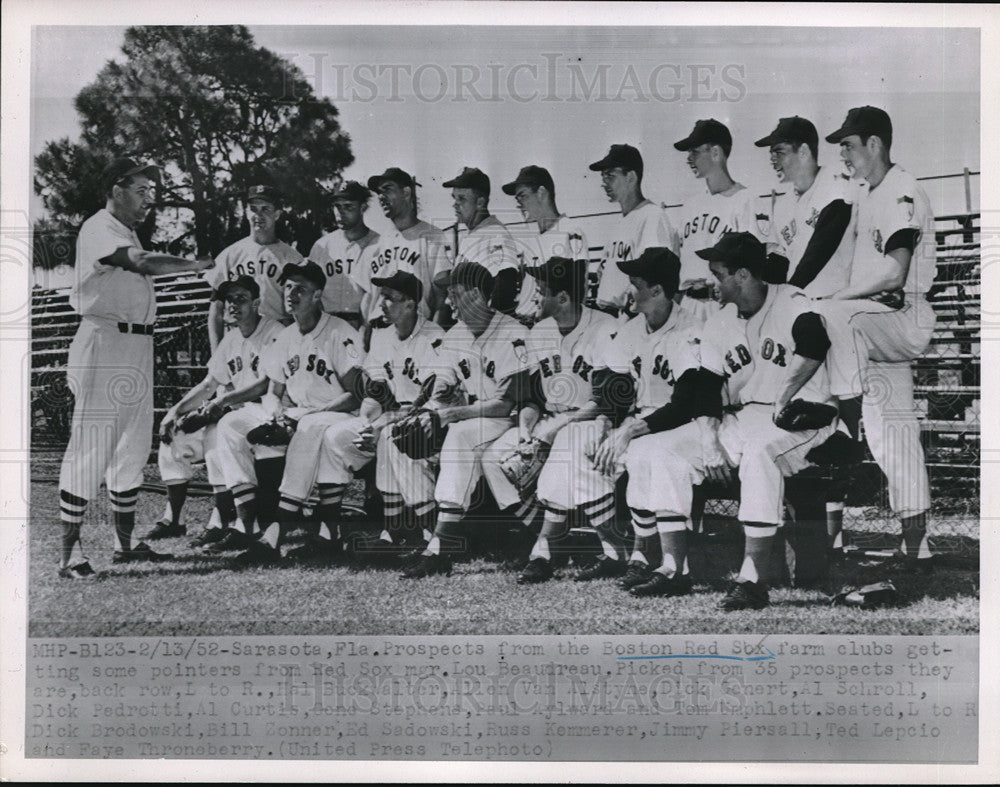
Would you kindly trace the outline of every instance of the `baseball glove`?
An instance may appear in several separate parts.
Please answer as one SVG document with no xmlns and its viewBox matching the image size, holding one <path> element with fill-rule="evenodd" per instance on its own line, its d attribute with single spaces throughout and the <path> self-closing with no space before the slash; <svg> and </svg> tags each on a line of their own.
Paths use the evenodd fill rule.
<svg viewBox="0 0 1000 787">
<path fill-rule="evenodd" d="M 513 451 L 502 458 L 500 462 L 500 468 L 504 475 L 517 489 L 523 498 L 534 489 L 551 447 L 548 443 L 535 438 L 526 442 L 520 443 Z"/>
<path fill-rule="evenodd" d="M 178 418 L 174 428 L 178 431 L 188 434 L 195 432 L 209 425 L 217 423 L 230 409 L 213 402 L 205 405 Z"/>
<path fill-rule="evenodd" d="M 857 607 L 863 609 L 871 609 L 881 606 L 893 605 L 899 602 L 898 592 L 891 581 L 882 581 L 860 587 L 846 587 L 832 598 L 832 605 L 837 606 L 841 605 Z"/>
<path fill-rule="evenodd" d="M 296 422 L 284 416 L 279 416 L 274 420 L 267 422 L 256 427 L 247 434 L 247 439 L 250 444 L 274 447 L 285 446 L 289 444 L 296 428 Z"/>
<path fill-rule="evenodd" d="M 425 459 L 439 452 L 444 441 L 447 429 L 441 425 L 439 414 L 434 410 L 420 409 L 391 425 L 390 438 L 397 449 L 413 459 Z"/>
<path fill-rule="evenodd" d="M 812 402 L 801 399 L 792 399 L 780 412 L 774 420 L 775 425 L 787 431 L 802 431 L 819 429 L 828 425 L 837 417 L 838 411 L 835 406 Z"/>
</svg>

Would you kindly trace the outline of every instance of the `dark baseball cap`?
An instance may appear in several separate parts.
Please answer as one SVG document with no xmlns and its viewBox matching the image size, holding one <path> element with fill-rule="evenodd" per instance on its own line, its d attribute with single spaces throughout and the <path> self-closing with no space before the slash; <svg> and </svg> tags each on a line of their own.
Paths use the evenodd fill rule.
<svg viewBox="0 0 1000 787">
<path fill-rule="evenodd" d="M 637 148 L 627 144 L 612 144 L 608 153 L 604 158 L 589 165 L 590 171 L 602 171 L 617 167 L 627 171 L 634 171 L 641 174 L 643 170 L 643 162 L 642 157 Z"/>
<path fill-rule="evenodd" d="M 339 189 L 331 196 L 334 201 L 343 200 L 362 203 L 369 199 L 371 195 L 371 191 L 363 185 L 356 181 L 350 180 L 343 183 Z"/>
<path fill-rule="evenodd" d="M 730 153 L 732 148 L 732 137 L 728 128 L 721 122 L 713 118 L 696 121 L 693 129 L 689 136 L 675 143 L 674 148 L 680 151 L 687 151 L 705 144 L 718 144 L 727 157 Z"/>
<path fill-rule="evenodd" d="M 586 281 L 588 273 L 588 262 L 584 260 L 575 260 L 558 256 L 552 256 L 541 265 L 532 267 L 525 267 L 524 272 L 542 282 L 546 283 L 552 292 L 565 291 L 573 295 L 580 292 Z"/>
<path fill-rule="evenodd" d="M 277 282 L 280 286 L 290 277 L 296 275 L 300 276 L 312 283 L 319 289 L 325 288 L 326 282 L 326 277 L 321 267 L 316 263 L 312 261 L 307 261 L 302 264 L 288 263 L 284 266 Z"/>
<path fill-rule="evenodd" d="M 554 191 L 554 182 L 549 172 L 545 168 L 535 165 L 529 165 L 522 168 L 513 182 L 503 185 L 502 189 L 505 194 L 511 195 L 515 194 L 519 186 L 524 185 L 530 186 L 534 188 L 544 186 L 550 193 Z"/>
<path fill-rule="evenodd" d="M 373 191 L 377 191 L 384 182 L 392 182 L 402 187 L 412 187 L 420 185 L 412 175 L 397 167 L 390 167 L 381 175 L 375 175 L 370 177 L 367 182 L 368 188 Z"/>
<path fill-rule="evenodd" d="M 468 288 L 476 288 L 488 295 L 492 294 L 494 285 L 494 278 L 487 268 L 475 262 L 461 262 L 447 272 L 446 286 L 460 284 Z"/>
<path fill-rule="evenodd" d="M 722 235 L 720 239 L 714 246 L 696 251 L 697 256 L 710 262 L 723 262 L 728 264 L 746 268 L 755 276 L 759 276 L 764 269 L 766 258 L 766 249 L 763 243 L 749 232 L 727 232 Z"/>
<path fill-rule="evenodd" d="M 260 294 L 259 286 L 253 278 L 247 275 L 243 275 L 234 279 L 224 281 L 213 293 L 212 300 L 223 301 L 229 296 L 234 289 L 241 288 L 250 293 L 253 299 L 259 298 Z"/>
<path fill-rule="evenodd" d="M 265 201 L 276 207 L 281 206 L 281 198 L 277 189 L 271 185 L 259 184 L 249 186 L 247 197 L 248 203 L 256 201 Z"/>
<path fill-rule="evenodd" d="M 128 177 L 141 173 L 158 183 L 160 179 L 160 169 L 155 165 L 141 163 L 132 158 L 124 157 L 115 159 L 108 164 L 102 172 L 101 181 L 106 191 Z"/>
<path fill-rule="evenodd" d="M 620 270 L 628 276 L 634 276 L 642 279 L 651 285 L 658 284 L 662 285 L 665 296 L 672 297 L 679 287 L 680 261 L 676 254 L 666 247 L 648 247 L 636 259 L 620 261 L 616 264 Z"/>
<path fill-rule="evenodd" d="M 453 179 L 443 183 L 442 185 L 447 188 L 467 188 L 490 194 L 490 178 L 478 168 L 464 167 L 461 173 Z"/>
<path fill-rule="evenodd" d="M 815 127 L 812 122 L 799 116 L 780 118 L 776 127 L 769 135 L 758 140 L 754 144 L 758 147 L 769 147 L 781 143 L 799 144 L 805 143 L 814 150 L 818 144 L 818 135 Z"/>
<path fill-rule="evenodd" d="M 422 282 L 413 274 L 402 270 L 398 270 L 390 276 L 386 277 L 373 277 L 370 282 L 377 287 L 387 287 L 403 294 L 418 303 L 421 301 L 423 289 Z"/>
<path fill-rule="evenodd" d="M 888 114 L 882 109 L 867 105 L 862 107 L 853 108 L 848 111 L 847 116 L 840 129 L 825 137 L 827 142 L 838 143 L 845 138 L 852 135 L 858 135 L 864 137 L 877 136 L 882 139 L 886 146 L 891 146 L 892 134 L 892 125 Z"/>
</svg>

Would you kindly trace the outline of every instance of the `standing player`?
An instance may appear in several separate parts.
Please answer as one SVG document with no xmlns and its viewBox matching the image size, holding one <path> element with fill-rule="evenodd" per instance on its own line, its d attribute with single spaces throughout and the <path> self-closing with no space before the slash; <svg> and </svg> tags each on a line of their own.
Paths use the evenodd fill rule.
<svg viewBox="0 0 1000 787">
<path fill-rule="evenodd" d="M 854 247 L 854 234 L 851 222 L 855 188 L 846 174 L 831 167 L 820 167 L 817 161 L 818 137 L 815 127 L 809 120 L 796 116 L 780 119 L 775 129 L 767 136 L 755 142 L 756 147 L 769 147 L 772 166 L 789 189 L 773 202 L 767 250 L 783 257 L 787 268 L 787 282 L 802 289 L 811 297 L 826 297 L 841 289 L 846 283 Z"/>
<path fill-rule="evenodd" d="M 891 506 L 900 520 L 903 534 L 902 553 L 909 567 L 929 570 L 931 554 L 926 538 L 926 513 L 930 506 L 929 484 L 913 397 L 912 362 L 927 349 L 937 317 L 926 296 L 935 276 L 936 243 L 931 206 L 925 192 L 911 175 L 891 161 L 892 125 L 888 114 L 878 108 L 867 106 L 850 109 L 842 127 L 825 138 L 841 145 L 841 155 L 854 177 L 865 182 L 858 201 L 856 242 L 847 285 L 822 302 L 822 314 L 827 319 L 833 343 L 829 364 L 834 394 L 843 400 L 854 400 L 865 391 L 862 403 L 865 436 L 872 454 L 887 478 Z M 853 433 L 857 434 L 857 407 L 842 407 L 841 411 Z M 873 379 L 878 379 L 877 392 L 871 388 Z"/>
<path fill-rule="evenodd" d="M 62 543 L 59 577 L 79 580 L 96 575 L 80 547 L 80 530 L 87 503 L 96 496 L 103 478 L 107 486 L 113 513 L 116 543 L 113 563 L 169 558 L 154 552 L 144 543 L 132 544 L 137 496 L 152 443 L 153 415 L 153 327 L 157 305 L 151 276 L 168 273 L 208 270 L 212 260 L 195 261 L 143 250 L 135 231 L 153 206 L 159 170 L 126 157 L 113 160 L 101 174 L 107 204 L 81 226 L 76 245 L 76 279 L 68 300 L 83 318 L 68 352 L 67 381 L 76 398 L 69 440 L 61 468 L 59 481 Z"/>
<path fill-rule="evenodd" d="M 635 259 L 647 248 L 664 247 L 676 254 L 680 247 L 680 240 L 664 209 L 644 197 L 642 192 L 643 160 L 637 148 L 624 144 L 614 144 L 604 158 L 590 165 L 589 170 L 601 172 L 602 186 L 609 200 L 619 204 L 622 216 L 604 245 L 597 296 L 597 305 L 615 315 L 628 313 L 631 291 L 628 278 L 620 269 L 617 263 Z"/>
<path fill-rule="evenodd" d="M 451 560 L 448 553 L 458 550 L 462 520 L 482 471 L 482 457 L 489 444 L 509 429 L 513 422 L 510 414 L 527 389 L 528 368 L 525 347 L 527 329 L 515 319 L 490 307 L 495 282 L 487 269 L 475 263 L 459 262 L 449 275 L 448 296 L 458 315 L 460 321 L 445 334 L 442 350 L 453 375 L 466 394 L 468 404 L 441 407 L 439 411 L 441 426 L 449 428 L 440 453 L 440 471 L 434 494 L 438 512 L 433 536 L 423 554 L 402 573 L 403 578 L 418 578 L 451 571 Z M 443 399 L 444 390 L 440 390 L 435 395 Z"/>
<path fill-rule="evenodd" d="M 411 405 L 418 400 L 425 385 L 439 385 L 442 390 L 457 382 L 452 371 L 444 363 L 440 355 L 444 330 L 418 313 L 422 299 L 422 284 L 414 274 L 398 269 L 390 278 L 374 278 L 371 283 L 380 289 L 380 305 L 389 327 L 373 331 L 370 351 L 365 360 L 365 397 L 360 406 L 360 428 L 354 427 L 357 437 L 347 428 L 331 427 L 326 436 L 324 449 L 338 455 L 349 455 L 348 442 L 354 442 L 377 455 L 375 481 L 384 501 L 384 538 L 387 546 L 402 542 L 413 543 L 421 532 L 433 528 L 437 511 L 434 495 L 436 467 L 429 459 L 412 459 L 398 449 L 390 438 L 390 425 L 412 411 Z M 437 407 L 439 403 L 431 399 L 425 407 Z"/>
<path fill-rule="evenodd" d="M 522 271 L 526 274 L 528 266 L 538 268 L 554 257 L 589 262 L 589 251 L 584 233 L 579 225 L 559 212 L 555 200 L 555 187 L 550 173 L 542 167 L 531 165 L 522 168 L 513 182 L 505 184 L 502 188 L 504 193 L 515 197 L 517 205 L 525 219 L 535 224 L 516 228 L 512 232 L 521 254 Z M 524 275 L 521 281 L 515 316 L 528 323 L 536 318 L 538 285 L 535 276 Z"/>
<path fill-rule="evenodd" d="M 280 197 L 276 189 L 267 185 L 253 185 L 248 190 L 247 211 L 251 229 L 250 235 L 224 249 L 216 259 L 216 267 L 204 278 L 216 290 L 223 281 L 245 275 L 254 277 L 261 289 L 260 314 L 287 326 L 291 320 L 284 310 L 280 285 L 277 280 L 286 264 L 302 262 L 302 257 L 294 248 L 277 239 L 277 224 L 282 214 Z M 211 349 L 215 351 L 222 337 L 223 330 L 222 309 L 218 301 L 213 301 L 209 310 L 208 324 Z"/>
<path fill-rule="evenodd" d="M 513 239 L 508 229 L 494 216 L 489 213 L 490 179 L 478 168 L 465 167 L 459 175 L 441 185 L 452 190 L 453 206 L 458 220 L 468 228 L 467 236 L 461 240 L 456 262 L 474 263 L 486 268 L 494 282 L 491 307 L 506 314 L 513 314 L 517 303 L 518 289 L 521 277 L 520 262 Z"/>
<path fill-rule="evenodd" d="M 599 415 L 599 407 L 592 397 L 593 379 L 603 371 L 603 348 L 618 325 L 611 316 L 585 306 L 588 265 L 586 260 L 552 256 L 542 265 L 526 268 L 526 274 L 537 281 L 539 321 L 530 330 L 527 340 L 527 355 L 532 377 L 533 400 L 520 409 L 518 426 L 511 428 L 490 446 L 483 458 L 483 470 L 501 509 L 511 508 L 520 504 L 522 509 L 515 512 L 523 521 L 534 515 L 531 504 L 523 505 L 518 493 L 499 469 L 500 459 L 520 443 L 535 439 L 551 446 L 571 424 L 578 426 L 577 435 L 596 439 L 594 419 Z M 517 581 L 522 584 L 544 582 L 552 576 L 551 554 L 554 543 L 566 535 L 569 511 L 584 501 L 587 495 L 577 493 L 579 476 L 570 463 L 565 438 L 549 456 L 538 481 L 538 495 L 544 502 L 544 524 L 525 567 Z"/>
<path fill-rule="evenodd" d="M 226 481 L 233 494 L 239 517 L 249 533 L 256 514 L 256 484 L 252 453 L 246 437 L 250 429 L 279 414 L 297 424 L 288 446 L 276 522 L 266 525 L 259 540 L 252 542 L 249 549 L 236 558 L 237 565 L 273 565 L 281 560 L 280 541 L 284 528 L 293 520 L 321 473 L 322 443 L 327 427 L 350 418 L 358 406 L 361 358 L 359 333 L 343 320 L 322 311 L 322 294 L 327 280 L 316 263 L 307 262 L 301 265 L 287 264 L 278 279 L 284 288 L 285 307 L 295 321 L 281 332 L 262 359 L 263 370 L 270 382 L 270 392 L 261 408 L 246 407 L 221 419 L 218 431 L 219 444 L 225 448 L 221 456 Z M 320 482 L 318 488 L 320 502 L 317 511 L 322 523 L 319 535 L 326 554 L 339 552 L 339 542 L 334 543 L 335 517 L 345 486 Z M 283 408 L 280 401 L 287 394 L 293 405 Z"/>
<path fill-rule="evenodd" d="M 450 324 L 450 310 L 444 303 L 444 283 L 453 264 L 452 245 L 443 231 L 418 217 L 416 188 L 419 184 L 411 175 L 396 167 L 390 167 L 381 175 L 372 176 L 368 181 L 368 187 L 379 194 L 379 201 L 386 216 L 392 221 L 393 229 L 383 235 L 368 265 L 356 268 L 355 281 L 365 294 L 362 307 L 366 325 L 382 316 L 377 289 L 371 282 L 372 277 L 386 278 L 401 269 L 414 274 L 421 281 L 423 294 L 421 312 L 423 316 L 436 318 L 440 324 Z"/>
<path fill-rule="evenodd" d="M 332 197 L 339 225 L 338 229 L 317 240 L 310 251 L 309 260 L 316 263 L 326 274 L 327 282 L 323 292 L 323 310 L 345 320 L 358 329 L 362 323 L 362 292 L 354 280 L 355 270 L 367 266 L 380 236 L 365 224 L 364 214 L 367 209 L 371 193 L 366 187 L 355 181 L 347 181 Z"/>
<path fill-rule="evenodd" d="M 733 179 L 728 170 L 728 160 L 732 147 L 732 139 L 729 129 L 716 119 L 697 120 L 688 137 L 674 143 L 675 149 L 686 152 L 688 165 L 697 179 L 705 179 L 706 190 L 687 199 L 681 209 L 682 220 L 680 257 L 681 263 L 680 291 L 687 300 L 689 308 L 696 309 L 704 318 L 716 309 L 711 300 L 712 277 L 705 262 L 696 255 L 699 250 L 713 246 L 725 232 L 751 232 L 762 240 L 766 239 L 768 215 L 757 211 L 753 196 L 747 188 Z"/>
<path fill-rule="evenodd" d="M 698 414 L 697 382 L 700 368 L 697 331 L 702 321 L 683 304 L 674 302 L 679 280 L 680 263 L 676 255 L 664 247 L 645 250 L 638 259 L 617 264 L 632 284 L 638 315 L 620 328 L 605 353 L 609 376 L 603 387 L 606 410 L 618 409 L 619 415 L 592 455 L 591 466 L 605 478 L 605 495 L 623 470 L 628 470 L 626 501 L 630 509 L 634 545 L 627 565 L 609 539 L 600 533 L 605 554 L 597 564 L 577 577 L 583 580 L 622 575 L 619 585 L 640 595 L 684 595 L 692 589 L 686 559 L 692 493 L 690 473 L 675 474 L 670 462 L 670 452 L 692 452 L 697 443 L 682 427 Z M 616 401 L 611 401 L 611 392 L 617 392 Z"/>
<path fill-rule="evenodd" d="M 695 470 L 716 481 L 730 481 L 731 467 L 738 467 L 741 486 L 739 512 L 745 535 L 745 554 L 736 583 L 720 604 L 721 610 L 759 609 L 769 605 L 768 584 L 773 581 L 775 537 L 783 515 L 784 479 L 809 466 L 806 454 L 833 434 L 836 421 L 817 430 L 787 431 L 776 426 L 773 419 L 793 397 L 824 404 L 833 402 L 824 362 L 830 342 L 821 318 L 812 309 L 812 301 L 794 286 L 766 284 L 762 277 L 766 262 L 766 248 L 753 234 L 727 232 L 714 247 L 697 252 L 708 262 L 724 308 L 710 317 L 702 330 L 701 361 L 703 369 L 716 377 L 716 390 L 724 386 L 731 412 L 719 418 L 703 418 L 703 466 Z"/>
<path fill-rule="evenodd" d="M 232 497 L 225 484 L 216 449 L 216 424 L 211 424 L 190 434 L 175 431 L 177 418 L 209 403 L 222 412 L 258 398 L 266 392 L 266 381 L 260 368 L 260 357 L 282 329 L 280 324 L 258 314 L 260 292 L 256 281 L 248 275 L 236 279 L 223 282 L 212 296 L 225 304 L 224 322 L 236 329 L 227 331 L 209 361 L 206 377 L 168 410 L 161 422 L 161 435 L 172 435 L 171 441 L 161 440 L 158 457 L 160 476 L 166 486 L 171 518 L 167 528 L 159 523 L 148 538 L 184 535 L 185 529 L 179 522 L 189 482 L 194 472 L 193 462 L 204 460 L 209 481 L 215 494 L 216 509 L 212 521 L 218 521 L 218 526 L 207 528 L 194 545 L 203 546 L 220 541 L 235 523 L 236 513 Z M 227 389 L 226 393 L 215 396 L 221 385 Z"/>
</svg>

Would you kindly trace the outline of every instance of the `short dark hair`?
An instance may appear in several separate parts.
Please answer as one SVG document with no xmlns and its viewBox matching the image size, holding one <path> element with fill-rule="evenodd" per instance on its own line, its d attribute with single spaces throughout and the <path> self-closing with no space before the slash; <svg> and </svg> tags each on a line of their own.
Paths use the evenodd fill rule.
<svg viewBox="0 0 1000 787">
<path fill-rule="evenodd" d="M 795 140 L 788 143 L 792 145 L 793 150 L 797 151 L 802 145 L 807 145 L 811 153 L 814 160 L 818 160 L 818 143 L 810 141 Z"/>
</svg>

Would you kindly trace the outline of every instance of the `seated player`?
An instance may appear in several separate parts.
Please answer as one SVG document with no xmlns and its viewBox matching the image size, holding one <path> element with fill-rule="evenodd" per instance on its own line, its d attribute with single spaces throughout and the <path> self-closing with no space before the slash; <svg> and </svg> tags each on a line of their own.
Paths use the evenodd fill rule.
<svg viewBox="0 0 1000 787">
<path fill-rule="evenodd" d="M 251 542 L 247 551 L 236 557 L 236 566 L 273 565 L 281 561 L 280 540 L 314 487 L 322 457 L 323 436 L 330 425 L 356 416 L 362 359 L 359 333 L 343 320 L 322 311 L 322 294 L 326 280 L 323 271 L 313 262 L 286 265 L 279 279 L 283 287 L 285 308 L 294 320 L 276 339 L 261 361 L 271 389 L 260 406 L 247 406 L 221 419 L 218 434 L 225 480 L 233 494 L 239 518 L 249 532 L 257 516 L 256 487 L 252 449 L 246 437 L 253 428 L 280 417 L 296 424 L 287 449 L 276 521 L 267 523 L 259 540 Z M 321 521 L 318 537 L 322 546 L 307 553 L 339 553 L 339 541 L 335 537 L 336 521 L 344 486 L 320 483 L 317 513 Z M 285 407 L 280 401 L 286 394 L 292 405 Z"/>
<path fill-rule="evenodd" d="M 793 397 L 824 404 L 833 402 L 824 362 L 830 343 L 822 320 L 812 309 L 812 302 L 798 287 L 768 284 L 761 278 L 766 264 L 766 248 L 752 234 L 726 232 L 715 246 L 697 253 L 708 262 L 724 308 L 708 319 L 700 337 L 702 369 L 715 376 L 717 387 L 724 387 L 730 410 L 721 418 L 703 418 L 703 475 L 715 481 L 730 482 L 732 468 L 737 468 L 741 487 L 739 513 L 745 536 L 745 555 L 735 584 L 719 605 L 724 611 L 765 608 L 769 603 L 768 585 L 776 579 L 773 553 L 778 529 L 783 519 L 784 479 L 808 467 L 807 452 L 825 442 L 836 429 L 835 408 L 829 426 L 801 431 L 785 431 L 773 421 Z"/>
<path fill-rule="evenodd" d="M 442 355 L 457 383 L 465 392 L 468 404 L 440 407 L 440 424 L 448 430 L 439 456 L 440 470 L 434 494 L 438 512 L 433 535 L 422 555 L 401 573 L 403 578 L 419 578 L 452 571 L 451 554 L 461 550 L 461 522 L 471 502 L 472 494 L 482 473 L 482 457 L 489 445 L 513 425 L 512 412 L 527 389 L 528 365 L 525 347 L 527 329 L 515 319 L 494 309 L 490 304 L 493 295 L 494 279 L 487 269 L 477 263 L 461 262 L 449 273 L 448 297 L 460 321 L 446 333 L 442 346 Z"/>
<path fill-rule="evenodd" d="M 206 377 L 167 411 L 161 423 L 161 440 L 158 456 L 160 475 L 166 486 L 171 519 L 168 524 L 158 523 L 147 537 L 160 538 L 184 535 L 186 531 L 180 520 L 189 482 L 194 472 L 194 463 L 204 461 L 216 504 L 212 519 L 219 524 L 207 528 L 193 545 L 203 546 L 220 541 L 235 524 L 236 514 L 232 496 L 225 484 L 216 449 L 216 424 L 212 423 L 190 434 L 176 430 L 177 418 L 207 405 L 222 414 L 247 402 L 257 400 L 266 392 L 266 381 L 259 367 L 261 355 L 283 328 L 282 324 L 258 314 L 260 291 L 257 282 L 249 276 L 241 276 L 233 280 L 223 281 L 212 297 L 224 304 L 223 318 L 232 328 L 226 332 L 209 360 Z M 228 389 L 225 394 L 215 395 L 221 385 Z"/>
</svg>

